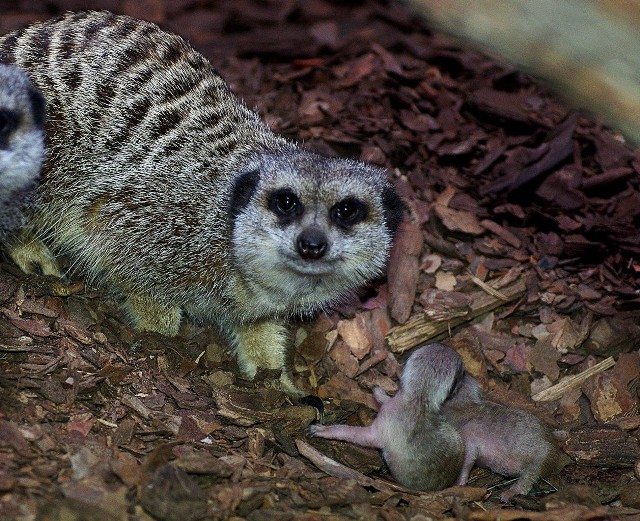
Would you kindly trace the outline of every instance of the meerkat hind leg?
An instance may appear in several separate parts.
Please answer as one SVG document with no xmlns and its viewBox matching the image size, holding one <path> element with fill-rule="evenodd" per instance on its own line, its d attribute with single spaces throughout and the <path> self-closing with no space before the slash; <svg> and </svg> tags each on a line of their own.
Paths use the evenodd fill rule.
<svg viewBox="0 0 640 521">
<path fill-rule="evenodd" d="M 501 502 L 506 503 L 510 501 L 513 496 L 520 494 L 528 494 L 540 475 L 540 464 L 533 464 L 523 469 L 522 473 L 514 484 L 500 495 Z"/>
<path fill-rule="evenodd" d="M 465 447 L 465 452 L 463 464 L 459 475 L 456 481 L 456 485 L 462 486 L 467 484 L 470 473 L 475 463 L 477 456 L 476 452 L 473 448 L 469 447 Z"/>
<path fill-rule="evenodd" d="M 373 425 L 365 427 L 345 425 L 337 425 L 325 426 L 314 424 L 309 427 L 309 431 L 312 436 L 336 440 L 347 441 L 361 446 L 380 449 L 382 446 L 379 434 Z"/>
<path fill-rule="evenodd" d="M 127 315 L 132 325 L 138 330 L 156 332 L 171 337 L 176 336 L 179 330 L 182 316 L 182 311 L 180 307 L 167 305 L 148 295 L 132 293 L 127 295 L 124 307 Z"/>
<path fill-rule="evenodd" d="M 21 230 L 7 246 L 7 252 L 9 256 L 18 266 L 22 271 L 28 274 L 40 274 L 54 276 L 61 278 L 63 277 L 63 273 L 55 257 L 48 247 L 39 239 L 38 239 L 30 232 L 26 230 Z"/>
</svg>

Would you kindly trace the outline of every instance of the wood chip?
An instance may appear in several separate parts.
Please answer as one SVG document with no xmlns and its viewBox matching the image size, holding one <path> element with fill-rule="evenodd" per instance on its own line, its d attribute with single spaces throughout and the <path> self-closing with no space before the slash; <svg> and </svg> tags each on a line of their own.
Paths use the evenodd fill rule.
<svg viewBox="0 0 640 521">
<path fill-rule="evenodd" d="M 393 352 L 402 353 L 420 344 L 431 340 L 450 329 L 457 326 L 470 321 L 475 318 L 498 308 L 504 304 L 505 300 L 495 298 L 483 291 L 470 294 L 473 301 L 470 311 L 467 316 L 455 318 L 448 322 L 433 322 L 422 315 L 414 316 L 403 325 L 392 328 L 387 336 L 387 342 Z M 521 297 L 526 291 L 525 281 L 521 279 L 516 283 L 502 289 L 507 302 L 511 302 Z"/>
<path fill-rule="evenodd" d="M 557 384 L 531 397 L 535 401 L 552 401 L 561 398 L 566 391 L 581 386 L 583 382 L 592 376 L 608 369 L 615 365 L 615 361 L 612 356 L 606 359 L 576 375 L 569 376 L 564 378 Z"/>
</svg>

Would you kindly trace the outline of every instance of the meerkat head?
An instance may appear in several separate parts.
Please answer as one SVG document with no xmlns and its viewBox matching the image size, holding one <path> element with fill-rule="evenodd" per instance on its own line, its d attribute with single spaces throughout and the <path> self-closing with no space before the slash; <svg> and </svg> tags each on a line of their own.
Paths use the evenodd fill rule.
<svg viewBox="0 0 640 521">
<path fill-rule="evenodd" d="M 327 158 L 293 148 L 277 153 L 266 153 L 253 160 L 235 180 L 230 208 L 234 260 L 238 270 L 255 294 L 262 294 L 272 302 L 273 307 L 285 312 L 303 312 L 333 303 L 363 283 L 382 273 L 394 234 L 401 218 L 402 204 L 382 170 L 351 160 Z"/>
<path fill-rule="evenodd" d="M 408 399 L 419 399 L 423 401 L 428 409 L 436 412 L 444 402 L 457 392 L 465 377 L 465 369 L 461 356 L 454 350 L 437 342 L 432 344 L 424 345 L 414 351 L 405 362 L 401 378 L 401 389 Z"/>
<path fill-rule="evenodd" d="M 0 64 L 0 201 L 3 205 L 10 204 L 16 195 L 34 185 L 40 174 L 44 153 L 44 141 L 43 130 L 45 114 L 45 100 L 35 88 L 25 73 L 16 67 Z"/>
</svg>

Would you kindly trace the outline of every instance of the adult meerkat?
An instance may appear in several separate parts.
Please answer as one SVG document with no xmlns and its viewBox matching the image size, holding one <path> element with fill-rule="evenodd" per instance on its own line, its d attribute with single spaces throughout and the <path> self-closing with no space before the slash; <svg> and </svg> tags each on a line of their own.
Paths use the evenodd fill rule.
<svg viewBox="0 0 640 521">
<path fill-rule="evenodd" d="M 15 66 L 0 65 L 0 240 L 4 240 L 10 232 L 23 224 L 25 207 L 29 205 L 32 193 L 39 178 L 44 154 L 44 138 L 43 131 L 45 112 L 45 102 L 43 97 L 34 87 L 26 74 Z"/>
<path fill-rule="evenodd" d="M 284 369 L 289 347 L 286 319 L 328 306 L 382 272 L 401 214 L 401 204 L 383 171 L 356 161 L 323 157 L 304 150 L 273 132 L 235 96 L 207 60 L 177 35 L 166 33 L 154 24 L 106 12 L 80 12 L 31 26 L 0 38 L 0 62 L 15 63 L 27 70 L 34 84 L 45 94 L 50 116 L 46 134 L 49 154 L 37 200 L 38 210 L 31 215 L 28 226 L 10 248 L 10 254 L 23 270 L 30 271 L 37 265 L 45 273 L 61 275 L 52 254 L 64 253 L 91 279 L 123 292 L 128 315 L 135 328 L 175 336 L 184 313 L 198 321 L 216 323 L 234 346 L 241 370 L 252 378 L 258 368 Z M 285 370 L 282 384 L 295 391 Z"/>
</svg>

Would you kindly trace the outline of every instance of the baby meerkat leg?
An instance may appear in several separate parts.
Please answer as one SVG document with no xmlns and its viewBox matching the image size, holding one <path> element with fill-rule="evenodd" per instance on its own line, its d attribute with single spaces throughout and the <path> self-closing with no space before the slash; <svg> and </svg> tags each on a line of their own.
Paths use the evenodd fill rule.
<svg viewBox="0 0 640 521">
<path fill-rule="evenodd" d="M 465 446 L 465 453 L 462 468 L 458 477 L 456 481 L 456 485 L 466 485 L 471 471 L 475 463 L 477 456 L 476 451 L 471 447 Z"/>
<path fill-rule="evenodd" d="M 38 239 L 28 230 L 21 230 L 9 243 L 7 247 L 7 253 L 23 272 L 30 274 L 37 273 L 59 277 L 64 276 L 55 257 L 46 245 L 42 241 Z"/>
<path fill-rule="evenodd" d="M 293 395 L 300 395 L 304 394 L 291 381 L 287 362 L 290 354 L 288 350 L 290 337 L 288 329 L 282 323 L 266 321 L 266 322 L 251 323 L 235 328 L 233 332 L 237 360 L 241 371 L 250 378 L 255 377 L 258 369 L 278 369 L 282 371 L 280 380 L 284 391 Z"/>
<path fill-rule="evenodd" d="M 376 385 L 373 389 L 373 395 L 376 402 L 379 406 L 380 406 L 391 399 L 381 387 L 377 386 Z"/>
<path fill-rule="evenodd" d="M 162 303 L 150 296 L 146 295 L 133 293 L 128 295 L 125 304 L 125 311 L 131 323 L 135 329 L 142 331 L 150 331 L 159 333 L 171 337 L 176 336 L 179 330 L 182 314 L 182 309 L 178 306 L 172 306 Z"/>
<path fill-rule="evenodd" d="M 500 498 L 501 502 L 506 503 L 510 501 L 515 495 L 522 494 L 527 494 L 531 489 L 540 476 L 540 464 L 534 464 L 524 468 L 522 473 L 517 480 L 511 487 L 501 494 Z"/>
<path fill-rule="evenodd" d="M 339 425 L 325 426 L 314 424 L 309 427 L 309 432 L 312 436 L 351 442 L 361 446 L 375 448 L 382 448 L 379 434 L 373 423 L 367 427 L 363 427 L 344 425 Z"/>
</svg>

